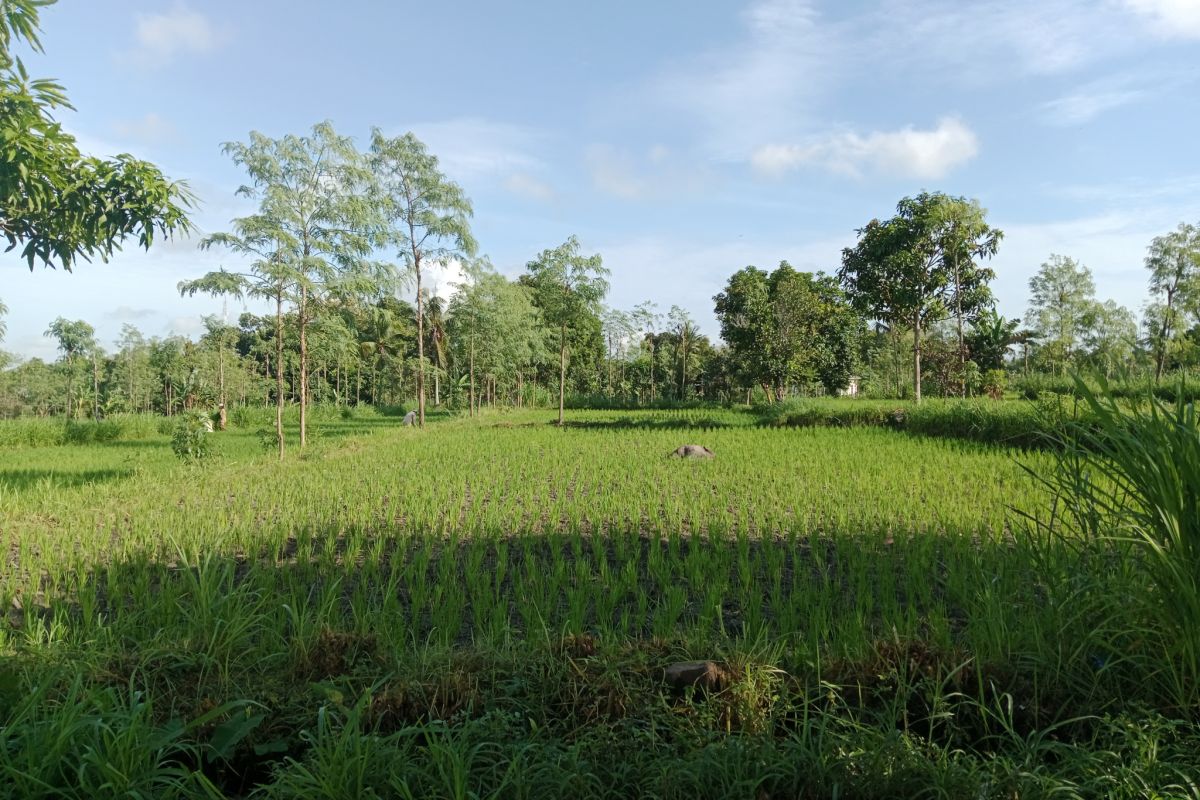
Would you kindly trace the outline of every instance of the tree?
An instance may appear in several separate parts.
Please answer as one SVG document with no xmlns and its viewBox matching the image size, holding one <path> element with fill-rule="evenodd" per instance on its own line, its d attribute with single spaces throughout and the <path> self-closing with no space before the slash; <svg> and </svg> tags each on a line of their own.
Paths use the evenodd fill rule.
<svg viewBox="0 0 1200 800">
<path fill-rule="evenodd" d="M 976 259 L 989 258 L 995 255 L 1004 233 L 988 226 L 986 222 L 986 212 L 976 200 L 934 194 L 937 200 L 934 213 L 937 223 L 943 262 L 952 277 L 949 305 L 955 315 L 958 349 L 960 395 L 965 397 L 966 391 L 964 320 L 972 319 L 979 313 L 993 304 L 993 298 L 987 283 L 995 278 L 994 271 L 979 264 Z"/>
<path fill-rule="evenodd" d="M 372 404 L 378 403 L 378 366 L 382 364 L 386 366 L 398 363 L 402 364 L 407 343 L 411 341 L 412 329 L 408 325 L 404 315 L 399 313 L 386 302 L 368 309 L 359 329 L 359 346 L 362 357 L 371 359 L 371 380 Z"/>
<path fill-rule="evenodd" d="M 183 183 L 169 181 L 155 166 L 125 153 L 108 160 L 81 155 L 75 141 L 51 115 L 55 109 L 71 109 L 63 88 L 52 80 L 30 79 L 22 62 L 10 52 L 15 43 L 23 41 L 35 52 L 41 52 L 39 11 L 54 0 L 6 0 L 0 4 L 0 164 L 0 234 L 8 243 L 8 252 L 20 246 L 22 256 L 32 271 L 36 262 L 70 271 L 78 259 L 108 259 L 128 237 L 135 236 L 140 246 L 149 248 L 157 235 L 185 234 L 191 229 L 185 214 L 194 199 Z"/>
<path fill-rule="evenodd" d="M 127 323 L 122 325 L 121 335 L 116 344 L 118 349 L 114 373 L 114 379 L 125 393 L 124 409 L 128 411 L 138 411 L 139 401 L 144 397 L 149 399 L 150 391 L 142 386 L 146 381 L 149 368 L 147 342 L 142 333 L 133 325 Z"/>
<path fill-rule="evenodd" d="M 610 394 L 624 391 L 625 370 L 630 346 L 635 339 L 637 332 L 634 316 L 627 312 L 613 308 L 605 307 L 601 314 L 602 331 L 607 349 L 608 369 L 608 389 Z M 619 383 L 615 374 L 615 367 L 619 362 L 621 370 L 621 377 Z"/>
<path fill-rule="evenodd" d="M 440 296 L 427 294 L 424 303 L 424 317 L 423 325 L 433 357 L 434 371 L 434 394 L 435 406 L 441 406 L 440 379 L 446 371 L 448 364 L 447 322 L 445 315 L 445 302 Z"/>
<path fill-rule="evenodd" d="M 328 121 L 315 125 L 309 135 L 272 139 L 253 131 L 247 143 L 227 142 L 222 150 L 247 171 L 251 183 L 240 187 L 237 193 L 259 201 L 258 213 L 234 221 L 234 233 L 208 236 L 201 246 L 221 245 L 256 259 L 252 272 L 266 278 L 277 301 L 277 320 L 282 320 L 282 297 L 286 295 L 296 307 L 299 353 L 300 447 L 306 446 L 309 370 L 308 329 L 315 313 L 315 305 L 328 295 L 370 295 L 392 284 L 394 276 L 386 266 L 367 260 L 379 227 L 376 203 L 367 190 L 370 176 L 351 140 L 337 134 Z"/>
<path fill-rule="evenodd" d="M 1039 352 L 1048 365 L 1062 373 L 1075 358 L 1080 345 L 1093 325 L 1096 307 L 1094 282 L 1090 270 L 1069 257 L 1051 255 L 1030 281 L 1030 310 L 1026 317 L 1041 343 Z"/>
<path fill-rule="evenodd" d="M 557 248 L 544 250 L 537 258 L 527 264 L 527 280 L 533 291 L 533 301 L 541 311 L 546 323 L 559 330 L 559 406 L 558 425 L 564 422 L 565 393 L 568 341 L 568 329 L 580 325 L 587 316 L 595 317 L 599 313 L 600 303 L 610 287 L 605 277 L 610 272 L 602 266 L 601 255 L 582 256 L 577 238 L 573 236 Z"/>
<path fill-rule="evenodd" d="M 466 364 L 469 412 L 473 414 L 478 408 L 477 375 L 490 376 L 492 380 L 501 375 L 513 376 L 517 403 L 521 403 L 522 369 L 542 359 L 545 335 L 527 286 L 511 281 L 493 270 L 485 259 L 467 267 L 469 280 L 458 287 L 448 306 L 449 322 L 448 334 L 459 363 Z"/>
<path fill-rule="evenodd" d="M 370 163 L 381 197 L 383 210 L 388 222 L 387 237 L 389 242 L 399 247 L 399 254 L 407 271 L 414 276 L 416 285 L 418 362 L 417 384 L 419 425 L 423 427 L 425 418 L 424 301 L 422 285 L 422 267 L 428 265 L 444 266 L 448 261 L 475 255 L 476 245 L 468 227 L 473 208 L 461 187 L 447 178 L 439 169 L 438 161 L 412 133 L 388 140 L 377 128 L 372 135 Z"/>
<path fill-rule="evenodd" d="M 862 327 L 862 320 L 853 311 L 831 276 L 798 272 L 785 261 L 771 274 L 755 267 L 747 267 L 731 276 L 724 291 L 714 297 L 716 314 L 721 326 L 721 333 L 742 376 L 747 380 L 760 385 L 770 400 L 778 401 L 785 397 L 791 384 L 819 381 L 832 393 L 846 385 L 850 374 L 854 347 Z"/>
<path fill-rule="evenodd" d="M 1085 336 L 1090 358 L 1103 370 L 1106 376 L 1111 376 L 1112 372 L 1131 359 L 1137 342 L 1137 325 L 1134 316 L 1129 310 L 1112 300 L 1108 300 L 1102 303 L 1095 303 L 1090 315 L 1091 325 Z"/>
<path fill-rule="evenodd" d="M 199 292 L 213 296 L 253 297 L 272 300 L 275 304 L 275 350 L 276 404 L 275 427 L 277 450 L 281 461 L 285 454 L 285 438 L 283 429 L 284 381 L 284 320 L 283 308 L 294 274 L 282 261 L 273 232 L 261 225 L 257 216 L 234 220 L 235 233 L 219 233 L 205 238 L 201 243 L 202 248 L 222 245 L 240 254 L 255 257 L 249 266 L 249 271 L 242 273 L 230 272 L 223 269 L 211 272 L 195 280 L 179 282 L 178 286 L 181 296 L 193 296 Z"/>
<path fill-rule="evenodd" d="M 668 314 L 668 323 L 675 342 L 675 360 L 678 366 L 678 372 L 679 376 L 676 395 L 678 400 L 685 400 L 688 383 L 688 370 L 689 364 L 693 358 L 695 346 L 700 334 L 695 322 L 687 311 L 677 306 L 672 306 Z"/>
<path fill-rule="evenodd" d="M 1183 313 L 1190 312 L 1200 321 L 1200 227 L 1181 223 L 1175 231 L 1152 239 L 1145 262 L 1150 274 L 1151 304 L 1146 315 L 1152 324 L 1150 331 L 1150 342 L 1154 357 L 1155 381 L 1160 381 L 1173 345 L 1182 332 Z"/>
<path fill-rule="evenodd" d="M 864 316 L 884 322 L 896 336 L 903 325 L 913 332 L 913 362 L 914 398 L 921 401 L 921 351 L 923 330 L 946 317 L 949 308 L 961 322 L 991 303 L 986 284 L 994 274 L 974 263 L 976 258 L 994 255 L 1001 233 L 985 225 L 985 213 L 976 202 L 939 193 L 923 193 L 900 200 L 896 216 L 886 221 L 873 220 L 857 231 L 859 239 L 855 247 L 843 249 L 842 265 L 838 275 L 854 307 Z"/>
<path fill-rule="evenodd" d="M 82 320 L 68 320 L 60 316 L 53 321 L 45 332 L 45 336 L 55 338 L 66 362 L 67 381 L 66 386 L 67 399 L 66 403 L 68 416 L 75 416 L 75 383 L 77 378 L 76 365 L 78 359 L 91 355 L 94 357 L 97 346 L 94 327 Z"/>
<path fill-rule="evenodd" d="M 631 316 L 632 322 L 636 329 L 641 335 L 641 345 L 648 349 L 649 395 L 651 403 L 656 399 L 656 382 L 657 340 L 656 333 L 663 320 L 657 309 L 657 305 L 650 301 L 644 301 L 633 309 Z"/>
<path fill-rule="evenodd" d="M 7 325 L 4 318 L 8 312 L 8 307 L 0 300 L 0 340 L 2 342 L 7 332 Z"/>
</svg>

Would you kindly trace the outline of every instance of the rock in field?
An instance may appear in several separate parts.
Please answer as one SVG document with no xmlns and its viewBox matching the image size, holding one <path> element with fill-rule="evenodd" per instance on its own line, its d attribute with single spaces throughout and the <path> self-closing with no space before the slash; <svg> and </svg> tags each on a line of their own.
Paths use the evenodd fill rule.
<svg viewBox="0 0 1200 800">
<path fill-rule="evenodd" d="M 677 691 L 683 691 L 690 686 L 702 691 L 721 691 L 727 684 L 730 676 L 720 665 L 712 661 L 694 661 L 675 663 L 665 668 L 664 679 L 668 686 Z"/>
<path fill-rule="evenodd" d="M 697 458 L 710 459 L 714 457 L 715 453 L 705 446 L 689 444 L 680 446 L 671 455 L 672 457 L 685 458 Z"/>
</svg>

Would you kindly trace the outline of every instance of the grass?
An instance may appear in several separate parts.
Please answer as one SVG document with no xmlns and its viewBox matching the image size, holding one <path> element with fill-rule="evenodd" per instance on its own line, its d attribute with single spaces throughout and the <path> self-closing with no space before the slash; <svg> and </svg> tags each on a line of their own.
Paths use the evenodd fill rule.
<svg viewBox="0 0 1200 800">
<path fill-rule="evenodd" d="M 995 797 L 1200 796 L 1194 754 L 1200 746 L 1195 710 L 1178 706 L 1147 606 L 1126 601 L 1149 581 L 1147 573 L 1021 530 L 1017 511 L 1039 520 L 1050 498 L 1022 467 L 1053 471 L 1058 455 L 954 439 L 913 437 L 887 428 L 767 428 L 745 411 L 698 409 L 652 412 L 574 411 L 562 430 L 540 411 L 439 419 L 422 432 L 380 415 L 323 417 L 312 454 L 280 463 L 261 450 L 251 421 L 218 437 L 218 458 L 200 467 L 177 464 L 163 434 L 128 442 L 10 448 L 0 477 L 0 598 L 9 620 L 0 633 L 0 796 L 351 797 Z M 713 660 L 721 679 L 713 686 L 674 688 L 663 681 L 667 664 Z M 666 458 L 682 443 L 706 444 L 718 454 L 711 462 Z"/>
</svg>

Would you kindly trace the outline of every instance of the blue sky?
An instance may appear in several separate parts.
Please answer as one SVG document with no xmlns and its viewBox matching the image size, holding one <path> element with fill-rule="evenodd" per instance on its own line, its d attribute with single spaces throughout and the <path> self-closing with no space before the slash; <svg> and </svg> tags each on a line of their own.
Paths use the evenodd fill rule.
<svg viewBox="0 0 1200 800">
<path fill-rule="evenodd" d="M 127 151 L 157 162 L 171 177 L 186 179 L 203 202 L 194 219 L 203 233 L 227 229 L 229 219 L 252 209 L 232 194 L 243 178 L 219 148 L 255 129 L 272 136 L 304 132 L 324 118 L 365 145 L 371 127 L 418 133 L 475 202 L 475 236 L 500 270 L 516 275 L 533 255 L 574 233 L 612 269 L 610 304 L 625 309 L 645 300 L 688 308 L 710 335 L 716 333 L 711 300 L 729 274 L 748 264 L 771 268 L 784 258 L 801 269 L 834 271 L 857 226 L 891 213 L 898 198 L 926 189 L 977 197 L 1006 236 L 994 263 L 1000 310 L 1010 316 L 1025 312 L 1028 279 L 1052 252 L 1074 256 L 1094 270 L 1100 295 L 1139 310 L 1145 298 L 1143 255 L 1150 238 L 1200 216 L 1200 163 L 1194 142 L 1200 119 L 1200 0 L 761 0 L 757 2 L 443 3 L 277 0 L 110 0 L 104 3 L 63 0 L 43 13 L 45 54 L 25 59 L 33 74 L 60 79 L 78 111 L 61 117 L 86 150 L 100 155 Z M 11 254 L 0 255 L 0 297 L 10 308 L 7 351 L 52 358 L 54 343 L 41 334 L 55 316 L 87 319 L 108 347 L 127 321 L 151 335 L 196 334 L 202 313 L 221 313 L 221 301 L 178 298 L 175 283 L 237 260 L 227 254 L 196 252 L 194 241 L 173 241 L 144 253 L 127 250 L 107 264 L 81 264 L 73 273 L 27 268 Z"/>
</svg>

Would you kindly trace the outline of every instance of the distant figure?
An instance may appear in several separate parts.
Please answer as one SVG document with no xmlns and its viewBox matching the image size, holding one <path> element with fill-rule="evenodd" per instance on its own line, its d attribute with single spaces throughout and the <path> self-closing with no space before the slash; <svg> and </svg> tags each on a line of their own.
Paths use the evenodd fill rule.
<svg viewBox="0 0 1200 800">
<path fill-rule="evenodd" d="M 218 416 L 218 429 L 224 432 L 227 428 L 227 415 L 225 403 L 221 402 L 219 405 Z"/>
<path fill-rule="evenodd" d="M 414 426 L 416 423 L 416 411 L 409 411 L 403 419 L 403 425 L 408 426 Z"/>
</svg>

